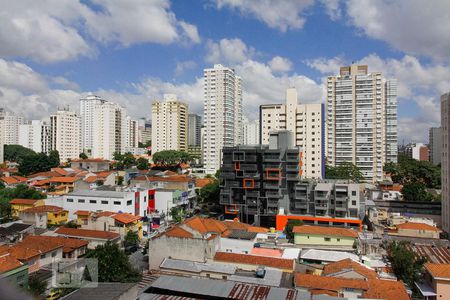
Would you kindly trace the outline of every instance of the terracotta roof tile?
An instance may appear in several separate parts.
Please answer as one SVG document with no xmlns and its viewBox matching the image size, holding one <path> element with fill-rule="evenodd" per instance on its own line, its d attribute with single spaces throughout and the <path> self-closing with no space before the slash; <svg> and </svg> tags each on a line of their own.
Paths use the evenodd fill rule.
<svg viewBox="0 0 450 300">
<path fill-rule="evenodd" d="M 10 202 L 10 204 L 18 204 L 27 205 L 31 205 L 35 204 L 38 200 L 34 199 L 23 199 L 15 198 L 17 199 L 12 199 Z"/>
<path fill-rule="evenodd" d="M 58 234 L 71 237 L 84 238 L 93 238 L 110 240 L 118 238 L 120 236 L 118 233 L 106 231 L 89 230 L 85 229 L 72 228 L 60 227 L 54 232 Z"/>
<path fill-rule="evenodd" d="M 185 230 L 178 226 L 175 226 L 163 233 L 163 235 L 167 236 L 167 237 L 186 238 L 192 238 L 194 237 L 193 234 Z"/>
<path fill-rule="evenodd" d="M 57 172 L 47 171 L 45 172 L 39 172 L 28 176 L 29 180 L 31 178 L 41 177 L 45 177 L 49 178 L 53 177 L 60 176 Z"/>
<path fill-rule="evenodd" d="M 440 231 L 439 229 L 433 226 L 427 224 L 421 223 L 408 222 L 406 223 L 400 224 L 396 226 L 398 230 L 399 229 L 416 230 L 435 231 L 437 232 Z"/>
<path fill-rule="evenodd" d="M 116 214 L 115 212 L 107 211 L 100 211 L 102 212 L 97 212 L 95 213 L 95 217 L 99 218 L 100 217 L 108 217 Z"/>
<path fill-rule="evenodd" d="M 261 256 L 236 253 L 224 252 L 216 252 L 214 259 L 216 261 L 228 262 L 233 263 L 243 264 L 258 265 L 276 268 L 282 269 L 293 270 L 294 266 L 294 259 L 289 259 L 270 257 Z"/>
<path fill-rule="evenodd" d="M 84 210 L 78 210 L 74 212 L 74 215 L 81 216 L 88 216 L 90 213 L 90 211 Z"/>
<path fill-rule="evenodd" d="M 0 257 L 0 273 L 2 273 L 10 271 L 20 267 L 23 266 L 23 263 L 22 263 L 14 257 L 8 253 L 9 254 L 4 254 L 4 255 Z"/>
<path fill-rule="evenodd" d="M 98 177 L 94 175 L 95 176 L 90 176 L 84 179 L 85 182 L 88 183 L 93 183 L 97 181 L 98 179 Z"/>
<path fill-rule="evenodd" d="M 113 173 L 115 172 L 113 171 L 103 171 L 99 172 L 95 172 L 95 173 L 98 178 L 102 178 L 102 179 L 107 177 Z"/>
<path fill-rule="evenodd" d="M 23 240 L 9 249 L 9 253 L 15 257 L 20 260 L 28 260 L 32 258 L 41 254 L 47 253 L 59 248 L 63 248 L 63 244 L 59 241 L 55 240 L 50 237 L 46 236 L 28 236 Z"/>
<path fill-rule="evenodd" d="M 384 280 L 369 280 L 369 290 L 363 294 L 365 298 L 379 299 L 396 300 L 410 300 L 409 296 L 404 285 L 402 281 Z"/>
<path fill-rule="evenodd" d="M 112 218 L 121 223 L 127 224 L 135 222 L 140 220 L 140 216 L 135 216 L 129 213 L 120 213 L 113 215 Z"/>
<path fill-rule="evenodd" d="M 201 188 L 214 182 L 215 181 L 211 178 L 196 178 L 195 185 L 196 187 Z"/>
<path fill-rule="evenodd" d="M 62 168 L 52 168 L 51 171 L 54 172 L 55 172 L 62 176 L 66 176 L 69 172 L 65 170 Z"/>
<path fill-rule="evenodd" d="M 41 205 L 43 206 L 38 206 L 26 209 L 22 212 L 31 213 L 50 212 L 56 213 L 64 211 L 66 211 L 68 210 L 64 210 L 62 207 L 50 205 Z"/>
<path fill-rule="evenodd" d="M 63 177 L 59 176 L 57 177 L 53 177 L 49 179 L 49 182 L 64 183 L 73 183 L 79 180 L 79 178 L 75 177 Z"/>
<path fill-rule="evenodd" d="M 337 273 L 348 270 L 352 270 L 368 279 L 374 279 L 378 278 L 377 273 L 372 269 L 359 263 L 354 261 L 351 259 L 346 259 L 334 262 L 325 265 L 323 272 L 323 275 L 332 276 Z"/>
<path fill-rule="evenodd" d="M 301 226 L 296 226 L 292 229 L 294 233 L 307 234 L 320 235 L 341 236 L 357 238 L 358 236 L 357 232 L 355 230 L 343 228 L 334 227 L 314 226 L 308 225 L 305 225 Z"/>
<path fill-rule="evenodd" d="M 439 264 L 431 263 L 427 263 L 426 262 L 425 267 L 433 277 L 445 278 L 450 279 L 450 264 Z"/>
<path fill-rule="evenodd" d="M 332 277 L 326 277 L 317 275 L 296 273 L 295 276 L 295 287 L 301 287 L 306 288 L 314 290 L 321 290 L 337 292 L 345 288 L 357 289 L 367 291 L 369 287 L 368 286 L 368 282 L 363 280 L 357 279 L 340 278 Z"/>
<path fill-rule="evenodd" d="M 197 231 L 202 234 L 211 233 L 216 233 L 220 234 L 224 232 L 227 228 L 222 224 L 223 222 L 210 218 L 206 218 L 194 217 L 183 222 L 184 225 L 188 226 L 196 231 Z"/>
<path fill-rule="evenodd" d="M 8 177 L 1 177 L 0 180 L 6 183 L 7 184 L 16 184 L 24 182 L 28 181 L 27 180 L 27 178 L 19 176 L 10 176 Z"/>
</svg>

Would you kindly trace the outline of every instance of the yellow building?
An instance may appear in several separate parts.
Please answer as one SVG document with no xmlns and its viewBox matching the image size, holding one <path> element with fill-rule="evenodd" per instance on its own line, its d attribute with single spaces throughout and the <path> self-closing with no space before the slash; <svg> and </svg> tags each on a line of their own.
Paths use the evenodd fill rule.
<svg viewBox="0 0 450 300">
<path fill-rule="evenodd" d="M 123 230 L 125 235 L 129 231 L 137 232 L 140 239 L 143 238 L 143 224 L 139 216 L 135 216 L 131 214 L 127 213 L 119 213 L 112 216 L 111 216 L 115 221 L 115 226 L 118 227 L 125 229 Z"/>
<path fill-rule="evenodd" d="M 28 199 L 23 199 L 15 198 L 17 199 L 12 199 L 10 202 L 12 214 L 13 217 L 19 217 L 19 213 L 24 210 L 27 209 L 38 206 L 41 206 L 45 204 L 44 200 Z"/>
<path fill-rule="evenodd" d="M 76 222 L 78 225 L 86 225 L 88 224 L 88 220 L 90 215 L 90 212 L 85 210 L 79 210 L 74 213 L 77 217 Z"/>
<path fill-rule="evenodd" d="M 43 212 L 47 213 L 47 219 L 48 217 L 47 224 L 50 225 L 59 225 L 64 224 L 68 222 L 68 211 L 63 209 L 62 207 L 50 205 L 43 205 L 41 206 L 32 207 L 23 211 L 29 214 L 38 213 L 43 213 Z"/>
</svg>

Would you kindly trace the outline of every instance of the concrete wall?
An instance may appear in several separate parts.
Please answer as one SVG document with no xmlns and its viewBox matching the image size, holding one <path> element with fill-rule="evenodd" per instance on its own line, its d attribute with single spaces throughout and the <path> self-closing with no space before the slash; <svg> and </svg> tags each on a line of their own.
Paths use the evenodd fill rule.
<svg viewBox="0 0 450 300">
<path fill-rule="evenodd" d="M 432 238 L 439 239 L 439 232 L 435 231 L 416 230 L 406 229 L 398 229 L 398 233 L 395 235 L 412 237 L 425 238 Z"/>
<path fill-rule="evenodd" d="M 201 262 L 205 262 L 209 259 L 213 258 L 218 247 L 219 242 L 219 238 L 207 240 L 202 239 L 184 238 L 168 237 L 162 234 L 162 236 L 149 240 L 149 247 L 148 251 L 149 255 L 149 266 L 150 270 L 154 269 L 158 269 L 164 258 L 169 258 L 187 260 Z"/>
<path fill-rule="evenodd" d="M 43 212 L 44 213 L 27 213 L 21 212 L 20 215 L 20 219 L 26 224 L 31 224 L 35 226 L 37 228 L 47 228 L 47 226 L 48 218 L 47 213 Z"/>
<path fill-rule="evenodd" d="M 294 243 L 297 245 L 310 245 L 333 246 L 347 246 L 352 247 L 356 239 L 357 238 L 345 237 L 341 237 L 321 235 L 310 235 L 294 233 Z M 325 238 L 330 238 L 330 241 L 325 241 Z"/>
<path fill-rule="evenodd" d="M 244 253 L 247 251 L 249 254 L 252 249 L 256 241 L 254 240 L 241 240 L 225 238 L 220 238 L 220 247 L 221 251 L 228 252 L 232 251 L 230 252 L 237 253 Z"/>
<path fill-rule="evenodd" d="M 450 283 L 449 281 L 439 280 L 433 280 L 433 286 L 437 295 L 437 297 L 436 298 L 440 300 L 449 300 L 450 298 Z"/>
</svg>

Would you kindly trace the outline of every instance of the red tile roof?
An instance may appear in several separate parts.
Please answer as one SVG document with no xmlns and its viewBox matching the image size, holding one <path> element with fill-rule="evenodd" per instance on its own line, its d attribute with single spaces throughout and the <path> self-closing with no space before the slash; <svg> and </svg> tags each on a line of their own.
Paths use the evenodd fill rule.
<svg viewBox="0 0 450 300">
<path fill-rule="evenodd" d="M 437 228 L 433 226 L 427 224 L 421 223 L 408 222 L 406 223 L 400 224 L 396 226 L 397 228 L 397 229 L 416 230 L 433 231 L 437 232 L 441 231 Z"/>
<path fill-rule="evenodd" d="M 62 168 L 52 168 L 51 171 L 54 172 L 55 172 L 62 176 L 66 176 L 69 172 L 68 172 Z"/>
<path fill-rule="evenodd" d="M 301 226 L 296 226 L 293 228 L 293 232 L 295 233 L 306 234 L 317 235 L 340 236 L 356 238 L 359 236 L 355 230 L 343 228 L 335 227 L 312 226 L 310 225 L 305 225 Z"/>
<path fill-rule="evenodd" d="M 409 296 L 406 290 L 405 286 L 402 281 L 384 280 L 369 280 L 369 290 L 363 294 L 365 298 L 379 299 L 396 300 L 410 300 Z"/>
<path fill-rule="evenodd" d="M 135 222 L 140 220 L 140 218 L 139 216 L 135 216 L 129 213 L 119 213 L 114 215 L 113 214 L 112 218 L 121 223 L 127 224 Z"/>
<path fill-rule="evenodd" d="M 72 237 L 83 238 L 92 238 L 110 240 L 118 238 L 120 236 L 118 233 L 106 231 L 89 230 L 85 229 L 72 228 L 60 227 L 54 232 L 60 235 Z"/>
<path fill-rule="evenodd" d="M 39 172 L 28 176 L 28 178 L 45 177 L 49 178 L 52 177 L 60 176 L 61 175 L 56 172 L 48 171 L 44 172 Z"/>
<path fill-rule="evenodd" d="M 216 233 L 220 234 L 227 230 L 227 226 L 224 226 L 223 222 L 211 218 L 207 218 L 193 217 L 182 223 L 187 226 L 188 226 L 196 231 L 197 231 L 203 235 L 207 233 Z"/>
<path fill-rule="evenodd" d="M 182 238 L 193 238 L 193 234 L 178 226 L 175 226 L 171 228 L 163 233 L 162 235 L 169 237 Z"/>
<path fill-rule="evenodd" d="M 98 177 L 94 175 L 95 176 L 90 176 L 84 179 L 85 182 L 89 183 L 93 183 L 97 181 L 98 179 Z"/>
<path fill-rule="evenodd" d="M 211 178 L 196 178 L 195 185 L 196 187 L 201 188 L 214 182 L 215 181 Z"/>
<path fill-rule="evenodd" d="M 78 177 L 53 177 L 49 179 L 49 182 L 58 183 L 73 183 L 81 179 L 77 178 Z"/>
<path fill-rule="evenodd" d="M 23 240 L 9 249 L 9 253 L 15 257 L 20 260 L 28 260 L 36 256 L 53 251 L 53 250 L 64 247 L 60 241 L 55 240 L 50 237 L 46 236 L 28 236 Z"/>
<path fill-rule="evenodd" d="M 216 252 L 213 260 L 218 261 L 241 264 L 258 265 L 276 268 L 280 269 L 293 270 L 294 266 L 294 259 L 289 259 L 270 257 L 261 256 L 236 253 L 224 252 Z"/>
<path fill-rule="evenodd" d="M 8 177 L 1 177 L 0 180 L 9 185 L 22 183 L 27 181 L 27 178 L 26 178 L 19 176 L 10 176 Z"/>
<path fill-rule="evenodd" d="M 102 211 L 100 212 L 96 212 L 95 215 L 97 218 L 102 217 L 108 217 L 116 214 L 115 212 L 107 211 Z"/>
<path fill-rule="evenodd" d="M 90 211 L 84 210 L 78 210 L 74 212 L 75 215 L 80 216 L 88 216 L 90 213 Z"/>
<path fill-rule="evenodd" d="M 38 200 L 34 199 L 23 199 L 15 198 L 17 199 L 12 199 L 10 202 L 10 204 L 18 204 L 27 205 L 31 205 L 35 204 Z"/>
<path fill-rule="evenodd" d="M 101 158 L 89 158 L 87 159 L 74 159 L 70 162 L 102 162 L 109 163 L 109 161 L 107 160 L 105 160 Z"/>
<path fill-rule="evenodd" d="M 343 271 L 348 271 L 352 270 L 357 273 L 369 279 L 379 278 L 378 277 L 377 273 L 372 269 L 350 259 L 342 260 L 330 263 L 324 266 L 323 275 L 331 276 L 334 274 L 339 273 Z"/>
<path fill-rule="evenodd" d="M 425 267 L 432 276 L 436 278 L 441 278 L 450 279 L 450 264 L 439 264 L 431 263 L 427 263 L 426 262 Z"/>
<path fill-rule="evenodd" d="M 0 274 L 6 272 L 13 270 L 22 266 L 23 266 L 23 263 L 22 263 L 14 257 L 8 253 L 1 256 L 0 257 Z"/>
<path fill-rule="evenodd" d="M 99 172 L 95 172 L 95 173 L 98 178 L 105 179 L 110 175 L 114 173 L 114 171 L 103 171 Z"/>
<path fill-rule="evenodd" d="M 43 206 L 38 206 L 29 208 L 24 210 L 23 212 L 30 213 L 37 213 L 48 212 L 57 213 L 65 211 L 67 212 L 67 210 L 64 210 L 62 207 L 50 205 L 41 205 Z"/>
</svg>

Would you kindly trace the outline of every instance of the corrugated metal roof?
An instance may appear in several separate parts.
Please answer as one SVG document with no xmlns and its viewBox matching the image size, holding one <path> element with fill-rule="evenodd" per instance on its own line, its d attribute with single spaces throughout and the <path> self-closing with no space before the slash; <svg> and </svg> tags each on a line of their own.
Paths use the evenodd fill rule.
<svg viewBox="0 0 450 300">
<path fill-rule="evenodd" d="M 211 272 L 227 274 L 234 274 L 237 268 L 234 266 L 222 264 L 209 264 L 190 261 L 184 260 L 180 260 L 167 258 L 161 263 L 160 268 L 175 270 L 192 272 L 199 273 L 203 271 L 207 272 Z"/>
<path fill-rule="evenodd" d="M 301 251 L 300 258 L 303 259 L 310 260 L 331 261 L 337 261 L 349 258 L 355 261 L 359 261 L 359 257 L 357 255 L 350 253 L 338 251 L 332 251 L 313 249 L 309 249 Z"/>
</svg>

